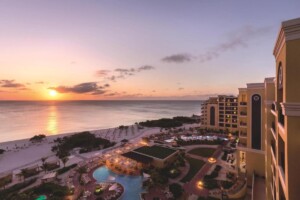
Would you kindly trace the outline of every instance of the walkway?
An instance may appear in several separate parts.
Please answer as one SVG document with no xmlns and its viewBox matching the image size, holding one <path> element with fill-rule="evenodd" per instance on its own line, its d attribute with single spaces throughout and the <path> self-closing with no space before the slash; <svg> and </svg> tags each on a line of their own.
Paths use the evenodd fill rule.
<svg viewBox="0 0 300 200">
<path fill-rule="evenodd" d="M 213 165 L 207 162 L 194 177 L 190 182 L 186 183 L 183 187 L 188 194 L 195 194 L 199 196 L 203 196 L 207 197 L 209 193 L 209 192 L 207 189 L 203 188 L 201 189 L 197 187 L 198 182 L 203 179 L 203 178 L 208 172 Z M 219 146 L 214 153 L 212 157 L 218 158 L 221 155 L 223 146 Z M 199 156 L 193 156 L 198 159 L 201 157 L 203 161 L 203 157 Z M 207 161 L 207 158 L 204 159 Z M 190 156 L 192 155 L 190 154 L 189 154 Z"/>
</svg>

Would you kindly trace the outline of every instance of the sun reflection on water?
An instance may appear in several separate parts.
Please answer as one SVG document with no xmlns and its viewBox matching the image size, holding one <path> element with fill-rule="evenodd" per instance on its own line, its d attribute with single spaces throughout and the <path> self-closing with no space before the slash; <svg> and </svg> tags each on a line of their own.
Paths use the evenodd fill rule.
<svg viewBox="0 0 300 200">
<path fill-rule="evenodd" d="M 57 123 L 57 109 L 55 105 L 52 105 L 49 110 L 48 118 L 47 123 L 47 129 L 46 129 L 49 135 L 50 134 L 57 134 L 58 130 Z"/>
</svg>

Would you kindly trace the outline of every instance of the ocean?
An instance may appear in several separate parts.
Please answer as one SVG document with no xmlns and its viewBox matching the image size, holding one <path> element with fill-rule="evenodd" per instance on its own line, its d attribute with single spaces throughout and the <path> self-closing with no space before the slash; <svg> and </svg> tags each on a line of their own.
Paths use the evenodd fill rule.
<svg viewBox="0 0 300 200">
<path fill-rule="evenodd" d="M 166 117 L 199 115 L 201 111 L 201 101 L 0 101 L 0 142 L 29 138 L 37 134 L 53 135 L 57 134 L 75 132 L 87 130 L 92 130 L 116 127 L 120 125 L 130 125 L 142 121 Z"/>
</svg>

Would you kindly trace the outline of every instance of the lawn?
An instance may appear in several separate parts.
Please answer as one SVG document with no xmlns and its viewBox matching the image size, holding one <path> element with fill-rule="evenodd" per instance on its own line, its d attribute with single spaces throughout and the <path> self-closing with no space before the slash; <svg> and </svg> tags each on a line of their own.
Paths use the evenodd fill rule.
<svg viewBox="0 0 300 200">
<path fill-rule="evenodd" d="M 188 172 L 186 176 L 180 181 L 182 182 L 189 182 L 203 166 L 205 163 L 204 161 L 188 157 L 186 159 L 189 163 L 190 167 Z"/>
<path fill-rule="evenodd" d="M 217 150 L 213 148 L 197 148 L 190 150 L 188 153 L 199 156 L 206 157 L 211 157 L 214 153 Z"/>
</svg>

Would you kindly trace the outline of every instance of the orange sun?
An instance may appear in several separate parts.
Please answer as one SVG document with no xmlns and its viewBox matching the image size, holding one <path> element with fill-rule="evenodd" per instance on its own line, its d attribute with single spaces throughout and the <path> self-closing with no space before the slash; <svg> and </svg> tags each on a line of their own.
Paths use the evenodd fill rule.
<svg viewBox="0 0 300 200">
<path fill-rule="evenodd" d="M 55 90 L 51 90 L 50 89 L 49 94 L 51 97 L 55 97 L 57 95 L 57 91 Z"/>
</svg>

